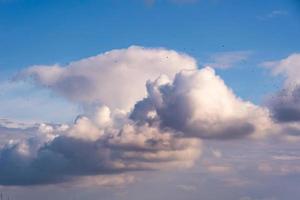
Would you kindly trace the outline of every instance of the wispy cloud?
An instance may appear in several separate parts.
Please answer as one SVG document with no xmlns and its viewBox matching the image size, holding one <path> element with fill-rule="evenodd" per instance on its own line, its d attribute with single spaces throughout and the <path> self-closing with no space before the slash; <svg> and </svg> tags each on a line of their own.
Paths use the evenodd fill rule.
<svg viewBox="0 0 300 200">
<path fill-rule="evenodd" d="M 284 10 L 274 10 L 269 13 L 264 15 L 258 16 L 258 19 L 262 20 L 266 20 L 282 16 L 284 16 L 288 15 L 288 12 Z"/>
<path fill-rule="evenodd" d="M 214 68 L 220 68 L 224 69 L 232 67 L 236 65 L 249 59 L 253 52 L 249 51 L 233 51 L 229 52 L 221 52 L 213 54 L 209 57 L 208 62 L 204 64 Z"/>
</svg>

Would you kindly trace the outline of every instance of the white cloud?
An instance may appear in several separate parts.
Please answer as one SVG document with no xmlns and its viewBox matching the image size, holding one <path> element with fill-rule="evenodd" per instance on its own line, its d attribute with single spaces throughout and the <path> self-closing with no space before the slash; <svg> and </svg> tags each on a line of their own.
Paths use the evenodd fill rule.
<svg viewBox="0 0 300 200">
<path fill-rule="evenodd" d="M 80 182 L 85 185 L 91 182 L 98 185 L 112 185 L 114 181 L 120 184 L 131 182 L 131 178 L 124 177 L 124 172 L 140 170 L 163 170 L 173 168 L 184 168 L 191 167 L 201 154 L 201 141 L 197 139 L 179 137 L 176 132 L 169 130 L 162 130 L 155 126 L 143 125 L 137 125 L 132 121 L 128 119 L 124 119 L 121 125 L 119 120 L 115 120 L 114 117 L 121 117 L 110 112 L 107 107 L 101 107 L 95 110 L 94 117 L 89 118 L 85 116 L 79 116 L 73 125 L 57 124 L 58 125 L 45 124 L 35 125 L 34 129 L 35 133 L 27 137 L 12 142 L 5 145 L 0 152 L 0 185 L 29 185 L 44 184 L 63 183 L 71 181 Z M 103 121 L 93 120 L 98 118 L 100 113 L 105 118 L 109 118 L 110 123 L 103 123 Z M 112 176 L 109 179 L 109 174 L 120 174 L 120 176 Z M 105 176 L 105 179 L 98 180 L 98 178 Z M 22 133 L 23 129 L 17 130 Z"/>
<path fill-rule="evenodd" d="M 160 123 L 161 126 L 171 128 L 182 133 L 186 136 L 190 137 L 213 138 L 225 139 L 249 136 L 258 138 L 266 135 L 272 129 L 272 124 L 269 118 L 268 109 L 260 107 L 236 97 L 232 90 L 227 87 L 221 78 L 217 76 L 212 68 L 205 68 L 200 70 L 188 70 L 178 73 L 173 81 L 168 82 L 166 78 L 162 77 L 153 82 L 147 82 L 148 97 L 137 103 L 131 115 L 131 118 L 138 121 L 152 123 Z M 148 117 L 149 113 L 156 113 L 156 117 Z"/>
<path fill-rule="evenodd" d="M 291 87 L 295 85 L 300 84 L 300 78 L 299 80 L 300 74 L 300 53 L 294 53 L 285 58 L 280 60 L 272 61 L 268 61 L 261 64 L 266 67 L 267 67 L 271 70 L 274 75 L 283 75 L 285 79 L 285 87 Z"/>
<path fill-rule="evenodd" d="M 114 50 L 92 57 L 73 62 L 65 66 L 54 65 L 52 66 L 33 66 L 20 73 L 19 78 L 25 78 L 32 77 L 36 84 L 49 88 L 61 95 L 76 102 L 94 103 L 96 102 L 101 103 L 110 107 L 129 110 L 134 104 L 138 100 L 145 96 L 146 91 L 144 86 L 147 80 L 157 78 L 160 74 L 165 74 L 172 78 L 177 72 L 183 69 L 196 69 L 196 60 L 186 54 L 178 53 L 175 51 L 158 48 L 145 48 L 136 46 L 132 46 L 127 49 Z"/>
<path fill-rule="evenodd" d="M 192 167 L 202 153 L 202 139 L 216 139 L 220 140 L 246 137 L 255 138 L 261 138 L 272 132 L 274 128 L 267 109 L 253 104 L 238 97 L 234 93 L 215 72 L 211 67 L 197 69 L 195 60 L 187 55 L 164 49 L 148 49 L 134 46 L 127 49 L 115 50 L 93 57 L 74 62 L 66 66 L 40 66 L 30 67 L 21 74 L 22 78 L 32 77 L 36 84 L 50 89 L 67 98 L 77 102 L 84 106 L 89 104 L 82 115 L 78 116 L 73 124 L 37 124 L 25 130 L 34 132 L 21 139 L 4 144 L 0 151 L 0 185 L 26 185 L 63 183 L 71 181 L 95 182 L 101 185 L 108 185 L 113 182 L 126 183 L 126 178 L 112 176 L 106 180 L 100 181 L 96 179 L 91 180 L 91 176 L 100 177 L 114 175 L 123 175 L 129 171 L 152 170 L 163 170 L 173 168 L 183 168 Z M 231 171 L 231 164 L 217 163 L 210 163 L 206 166 L 208 171 L 222 175 Z M 220 161 L 224 160 L 220 150 L 212 150 L 211 154 Z M 227 180 L 229 184 L 236 185 L 241 183 L 235 180 Z M 24 129 L 16 128 L 20 135 Z M 5 127 L 6 132 L 15 127 Z"/>
</svg>

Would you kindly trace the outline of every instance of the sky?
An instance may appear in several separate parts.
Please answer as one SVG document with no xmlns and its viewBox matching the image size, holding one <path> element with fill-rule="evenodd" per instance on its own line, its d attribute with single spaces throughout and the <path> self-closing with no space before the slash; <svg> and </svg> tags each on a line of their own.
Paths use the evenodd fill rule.
<svg viewBox="0 0 300 200">
<path fill-rule="evenodd" d="M 255 0 L 249 1 L 233 0 L 88 0 L 0 0 L 0 190 L 5 198 L 30 200 L 45 199 L 136 200 L 141 199 L 162 200 L 166 199 L 179 200 L 290 200 L 299 199 L 300 167 L 300 2 L 296 0 Z"/>
</svg>

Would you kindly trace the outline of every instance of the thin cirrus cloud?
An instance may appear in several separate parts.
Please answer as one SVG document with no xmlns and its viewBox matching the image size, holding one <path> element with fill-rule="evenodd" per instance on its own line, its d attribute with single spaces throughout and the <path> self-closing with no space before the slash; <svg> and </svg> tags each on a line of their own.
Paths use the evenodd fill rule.
<svg viewBox="0 0 300 200">
<path fill-rule="evenodd" d="M 248 51 L 232 51 L 230 52 L 222 52 L 213 54 L 209 57 L 208 62 L 205 63 L 205 65 L 212 66 L 210 67 L 217 68 L 226 69 L 232 67 L 248 60 L 249 58 L 253 53 L 254 52 Z"/>
<path fill-rule="evenodd" d="M 271 132 L 273 125 L 267 109 L 243 100 L 236 96 L 220 77 L 216 75 L 213 69 L 209 67 L 197 69 L 196 61 L 190 56 L 170 50 L 138 47 L 134 46 L 127 49 L 115 50 L 79 61 L 73 62 L 66 66 L 37 66 L 29 67 L 17 77 L 26 80 L 31 78 L 36 85 L 50 89 L 65 98 L 88 106 L 84 113 L 76 118 L 74 124 L 37 124 L 33 129 L 34 134 L 27 134 L 25 138 L 12 139 L 0 149 L 0 185 L 33 185 L 63 183 L 85 180 L 89 180 L 91 176 L 104 176 L 117 175 L 124 176 L 127 172 L 146 170 L 163 170 L 173 168 L 185 168 L 193 166 L 202 153 L 202 143 L 204 139 L 228 140 L 236 138 L 251 138 L 256 139 L 264 137 Z M 14 127 L 15 132 L 24 133 L 23 129 Z M 130 177 L 119 181 L 133 181 Z"/>
<path fill-rule="evenodd" d="M 284 10 L 274 10 L 269 13 L 264 15 L 259 16 L 258 19 L 263 20 L 267 20 L 275 18 L 282 16 L 284 16 L 288 15 L 288 11 Z"/>
</svg>

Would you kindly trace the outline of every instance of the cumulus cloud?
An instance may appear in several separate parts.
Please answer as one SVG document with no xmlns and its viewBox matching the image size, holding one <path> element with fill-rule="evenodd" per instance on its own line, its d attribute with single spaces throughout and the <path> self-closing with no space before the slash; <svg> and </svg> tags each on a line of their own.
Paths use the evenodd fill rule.
<svg viewBox="0 0 300 200">
<path fill-rule="evenodd" d="M 161 127 L 171 128 L 182 133 L 187 137 L 214 138 L 222 139 L 235 138 L 246 136 L 261 137 L 268 133 L 272 126 L 267 109 L 259 107 L 249 102 L 247 102 L 235 96 L 231 89 L 227 87 L 221 78 L 216 75 L 213 69 L 208 67 L 200 70 L 188 70 L 178 73 L 175 77 L 174 81 L 170 81 L 165 77 L 161 77 L 153 82 L 149 81 L 147 84 L 148 97 L 137 103 L 131 115 L 131 118 L 140 122 L 155 123 L 159 123 Z"/>
<path fill-rule="evenodd" d="M 118 174 L 129 171 L 144 170 L 154 170 L 167 169 L 171 167 L 191 167 L 201 153 L 201 141 L 194 139 L 182 138 L 178 136 L 173 132 L 146 125 L 138 126 L 132 121 L 128 121 L 119 128 L 120 124 L 107 123 L 103 124 L 102 121 L 95 121 L 85 116 L 80 116 L 73 125 L 51 125 L 41 124 L 38 129 L 39 134 L 20 141 L 13 141 L 7 144 L 0 152 L 0 185 L 29 185 L 42 184 L 61 183 L 75 180 L 79 177 L 86 181 L 91 179 L 91 176 L 95 176 L 112 174 Z M 94 116 L 106 116 L 108 107 L 98 109 Z M 112 183 L 108 180 L 94 180 L 92 181 L 103 185 Z M 123 183 L 124 179 L 118 179 L 119 182 Z M 117 179 L 113 175 L 112 178 Z"/>
<path fill-rule="evenodd" d="M 7 143 L 11 143 L 13 141 L 20 141 L 24 139 L 26 139 L 33 136 L 37 133 L 39 128 L 37 124 L 33 123 L 26 123 L 18 121 L 14 121 L 7 119 L 0 119 L 0 148 L 3 148 Z"/>
<path fill-rule="evenodd" d="M 284 85 L 282 89 L 276 93 L 272 95 L 268 102 L 270 109 L 272 112 L 273 117 L 277 122 L 282 123 L 300 123 L 300 78 L 299 80 L 300 74 L 300 54 L 295 53 L 291 55 L 284 59 L 277 61 L 271 61 L 263 63 L 263 65 L 271 69 L 272 73 L 275 75 L 282 75 L 285 79 Z M 295 125 L 292 126 L 295 127 Z"/>
<path fill-rule="evenodd" d="M 122 49 L 114 50 L 95 56 L 72 62 L 65 66 L 56 65 L 50 66 L 32 66 L 21 73 L 18 78 L 26 78 L 31 77 L 35 83 L 43 87 L 47 87 L 61 95 L 76 102 L 94 103 L 96 102 L 101 103 L 110 107 L 129 110 L 134 105 L 136 101 L 144 97 L 146 92 L 144 85 L 147 80 L 156 78 L 163 73 L 172 78 L 177 72 L 183 69 L 196 69 L 196 60 L 185 54 L 170 50 L 159 48 L 145 48 L 136 46 L 132 46 L 127 49 Z"/>
<path fill-rule="evenodd" d="M 202 153 L 202 139 L 229 139 L 246 137 L 261 138 L 268 134 L 273 127 L 268 110 L 237 97 L 211 67 L 197 69 L 196 61 L 190 56 L 170 50 L 160 49 L 150 49 L 133 46 L 127 49 L 115 50 L 93 57 L 70 63 L 66 66 L 36 66 L 30 67 L 19 74 L 19 78 L 33 80 L 36 84 L 54 91 L 66 98 L 85 106 L 84 113 L 76 118 L 73 124 L 36 124 L 31 127 L 26 127 L 26 131 L 33 132 L 17 140 L 13 138 L 1 147 L 0 154 L 0 185 L 29 185 L 62 183 L 82 180 L 94 182 L 100 185 L 109 185 L 113 180 L 100 181 L 96 178 L 91 181 L 91 177 L 114 177 L 117 183 L 130 182 L 132 178 L 126 178 L 124 174 L 128 172 L 144 170 L 159 170 L 191 167 Z M 209 171 L 222 173 L 230 171 L 230 166 L 219 164 L 207 166 Z M 215 151 L 214 155 L 218 158 L 222 157 L 222 153 Z M 15 129 L 21 134 L 24 128 Z M 6 126 L 7 131 L 15 128 Z M 115 175 L 121 175 L 119 180 Z"/>
<path fill-rule="evenodd" d="M 137 102 L 131 114 L 105 106 L 95 107 L 83 115 L 78 116 L 74 123 L 70 125 L 62 124 L 39 124 L 35 135 L 24 140 L 9 143 L 0 151 L 0 185 L 26 185 L 60 183 L 72 181 L 92 176 L 120 174 L 126 172 L 144 170 L 160 170 L 172 168 L 182 168 L 191 167 L 201 154 L 201 138 L 213 138 L 224 139 L 237 138 L 245 136 L 262 137 L 269 128 L 268 113 L 265 109 L 239 99 L 214 72 L 210 67 L 199 70 L 185 70 L 176 74 L 172 81 L 166 76 L 160 76 L 157 80 L 147 82 L 146 86 L 148 95 L 142 100 Z M 213 171 L 225 171 L 230 169 L 226 166 L 210 166 L 209 169 Z"/>
<path fill-rule="evenodd" d="M 281 60 L 273 61 L 269 61 L 262 63 L 262 65 L 270 69 L 274 75 L 283 75 L 285 79 L 285 87 L 290 87 L 300 84 L 299 75 L 300 77 L 300 53 L 295 53 L 288 56 L 288 57 Z"/>
<path fill-rule="evenodd" d="M 282 76 L 284 79 L 284 83 L 282 88 L 278 91 L 271 95 L 267 100 L 267 104 L 271 112 L 271 116 L 277 124 L 277 132 L 281 134 L 282 138 L 283 139 L 290 142 L 300 142 L 300 83 L 299 79 L 300 73 L 300 53 L 295 53 L 281 60 L 264 62 L 263 65 L 271 70 L 272 74 L 276 76 Z"/>
<path fill-rule="evenodd" d="M 299 122 L 300 120 L 300 86 L 297 86 L 293 88 L 285 88 L 281 90 L 274 95 L 270 98 L 269 103 L 273 116 L 276 121 L 284 123 L 287 122 Z"/>
</svg>

